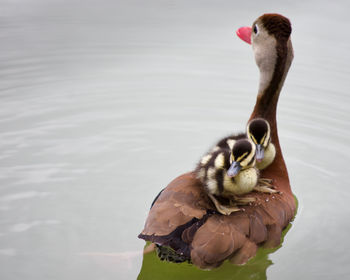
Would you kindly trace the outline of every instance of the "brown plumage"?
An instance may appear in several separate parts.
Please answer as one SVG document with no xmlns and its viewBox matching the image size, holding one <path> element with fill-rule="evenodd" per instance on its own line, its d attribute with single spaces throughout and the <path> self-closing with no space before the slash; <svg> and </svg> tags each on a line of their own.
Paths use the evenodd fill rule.
<svg viewBox="0 0 350 280">
<path fill-rule="evenodd" d="M 255 57 L 257 61 L 264 63 L 274 63 L 271 72 L 267 72 L 258 65 L 261 73 L 260 78 L 260 86 L 256 103 L 250 119 L 261 117 L 267 120 L 271 127 L 271 135 L 276 148 L 276 156 L 272 164 L 262 171 L 261 177 L 273 179 L 273 183 L 280 194 L 267 194 L 255 192 L 249 193 L 257 199 L 252 205 L 242 206 L 244 211 L 225 216 L 217 213 L 214 207 L 204 191 L 200 182 L 192 171 L 176 178 L 162 191 L 150 210 L 144 229 L 138 237 L 165 246 L 169 246 L 184 260 L 189 260 L 199 268 L 207 269 L 219 266 L 223 261 L 228 260 L 237 264 L 242 264 L 255 255 L 258 246 L 263 245 L 270 247 L 279 245 L 282 231 L 288 224 L 294 216 L 296 208 L 294 197 L 291 191 L 288 174 L 279 142 L 276 121 L 276 108 L 279 94 L 293 57 L 293 53 L 289 35 L 286 37 L 286 30 L 290 29 L 289 20 L 280 15 L 268 14 L 260 17 L 255 22 L 259 27 L 261 35 L 257 34 L 251 34 L 252 43 L 257 49 Z M 265 36 L 264 43 L 258 43 L 259 36 Z M 268 82 L 264 81 L 264 77 L 271 77 Z M 272 53 L 275 58 L 274 62 L 270 60 Z M 277 42 L 273 45 L 274 40 L 269 37 L 277 38 Z M 269 34 L 267 38 L 264 34 Z M 265 44 L 266 39 L 269 43 Z"/>
<path fill-rule="evenodd" d="M 256 20 L 258 21 L 260 20 L 268 32 L 279 40 L 283 40 L 287 41 L 292 31 L 290 22 L 288 18 L 284 17 L 282 17 L 278 14 L 265 14 Z"/>
</svg>

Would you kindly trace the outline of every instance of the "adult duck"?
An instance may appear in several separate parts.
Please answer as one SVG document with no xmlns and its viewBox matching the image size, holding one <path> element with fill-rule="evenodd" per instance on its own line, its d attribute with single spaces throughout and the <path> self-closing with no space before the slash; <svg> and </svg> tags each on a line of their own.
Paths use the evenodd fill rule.
<svg viewBox="0 0 350 280">
<path fill-rule="evenodd" d="M 251 27 L 240 28 L 236 33 L 240 38 L 252 45 L 256 63 L 260 71 L 260 81 L 256 104 L 248 122 L 255 118 L 263 118 L 270 124 L 271 136 L 274 141 L 276 152 L 275 158 L 269 166 L 262 170 L 262 177 L 272 179 L 274 185 L 279 192 L 273 195 L 255 192 L 248 193 L 255 198 L 255 202 L 250 205 L 241 206 L 244 211 L 235 212 L 229 215 L 223 215 L 215 211 L 215 207 L 203 189 L 202 183 L 198 180 L 193 172 L 186 173 L 173 180 L 156 198 L 152 205 L 143 230 L 138 237 L 156 244 L 161 258 L 173 261 L 190 261 L 199 268 L 206 269 L 217 267 L 227 259 L 236 264 L 243 264 L 256 254 L 258 246 L 263 245 L 273 247 L 280 244 L 282 230 L 287 226 L 294 216 L 296 208 L 295 200 L 291 190 L 287 170 L 282 153 L 277 132 L 276 111 L 279 95 L 293 58 L 292 44 L 290 39 L 291 29 L 290 21 L 284 16 L 277 14 L 264 14 L 257 19 Z"/>
</svg>

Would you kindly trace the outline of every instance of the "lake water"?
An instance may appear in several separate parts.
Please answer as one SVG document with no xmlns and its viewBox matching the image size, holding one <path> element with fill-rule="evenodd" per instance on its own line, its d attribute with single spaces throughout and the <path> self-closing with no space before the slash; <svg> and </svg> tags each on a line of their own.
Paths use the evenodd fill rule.
<svg viewBox="0 0 350 280">
<path fill-rule="evenodd" d="M 0 254 L 0 279 L 157 279 L 157 266 L 167 273 L 166 280 L 180 274 L 185 279 L 231 279 L 235 274 L 240 279 L 342 279 L 349 276 L 350 244 L 348 238 L 350 230 L 350 191 L 348 187 L 350 150 L 350 52 L 348 1 L 308 1 L 159 1 L 93 1 L 33 0 L 23 1 L 1 0 L 0 19 Z M 275 251 L 261 252 L 251 265 L 237 268 L 231 265 L 209 272 L 202 272 L 190 266 L 160 263 L 151 255 L 146 257 L 142 266 L 144 241 L 136 238 L 142 229 L 151 203 L 156 194 L 175 177 L 194 168 L 198 159 L 216 140 L 234 131 L 242 131 L 255 102 L 258 83 L 258 74 L 251 48 L 233 34 L 238 27 L 250 24 L 264 12 L 279 12 L 290 18 L 293 26 L 292 38 L 295 51 L 295 58 L 281 95 L 278 110 L 278 120 L 280 139 L 291 180 L 292 189 L 299 201 L 298 213 L 284 240 L 282 247 Z M 255 270 L 257 263 L 264 268 Z"/>
</svg>

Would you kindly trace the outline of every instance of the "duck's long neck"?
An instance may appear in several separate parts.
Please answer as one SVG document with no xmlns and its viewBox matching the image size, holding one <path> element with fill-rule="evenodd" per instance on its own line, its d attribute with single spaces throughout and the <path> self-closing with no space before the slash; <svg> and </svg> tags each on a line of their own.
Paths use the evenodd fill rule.
<svg viewBox="0 0 350 280">
<path fill-rule="evenodd" d="M 271 128 L 271 135 L 272 141 L 275 145 L 276 149 L 276 158 L 275 162 L 278 162 L 282 168 L 287 173 L 280 146 L 277 129 L 276 114 L 277 106 L 279 95 L 293 59 L 293 51 L 291 42 L 289 39 L 287 42 L 281 43 L 277 43 L 276 50 L 275 62 L 273 67 L 264 67 L 260 68 L 260 81 L 257 99 L 254 109 L 249 119 L 258 118 L 258 117 L 266 119 L 269 123 Z"/>
<path fill-rule="evenodd" d="M 286 77 L 293 58 L 293 51 L 290 39 L 287 43 L 277 43 L 276 50 L 275 62 L 273 67 L 260 67 L 260 80 L 258 94 L 256 104 L 251 116 L 251 118 L 259 117 L 264 118 L 270 122 L 270 125 L 272 125 L 276 119 L 276 112 L 279 95 Z"/>
</svg>

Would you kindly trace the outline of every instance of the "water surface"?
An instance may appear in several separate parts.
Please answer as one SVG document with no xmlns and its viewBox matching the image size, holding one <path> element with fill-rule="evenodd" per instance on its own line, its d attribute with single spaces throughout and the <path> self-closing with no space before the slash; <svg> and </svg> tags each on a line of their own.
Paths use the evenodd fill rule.
<svg viewBox="0 0 350 280">
<path fill-rule="evenodd" d="M 290 176 L 292 188 L 299 201 L 298 213 L 280 248 L 252 260 L 252 265 L 263 259 L 263 273 L 245 266 L 245 276 L 260 279 L 339 279 L 349 275 L 350 245 L 347 240 L 350 229 L 350 192 L 347 188 L 350 152 L 350 103 L 349 56 L 350 39 L 345 35 L 350 26 L 348 15 L 349 4 L 344 0 L 333 4 L 327 1 L 268 1 L 160 1 L 76 1 L 41 0 L 19 1 L 1 0 L 0 23 L 0 248 L 0 279 L 137 279 L 142 266 L 144 242 L 136 237 L 142 229 L 153 197 L 175 177 L 192 169 L 200 157 L 217 139 L 234 131 L 242 131 L 255 102 L 259 74 L 250 47 L 235 36 L 234 31 L 240 26 L 249 25 L 263 12 L 279 12 L 290 18 L 293 26 L 292 38 L 295 51 L 295 58 L 281 95 L 278 111 L 278 120 L 280 139 Z M 230 267 L 226 265 L 209 277 L 231 279 Z M 139 279 L 153 279 L 152 270 L 145 268 Z M 179 269 L 176 265 L 166 264 L 168 273 L 175 275 Z M 157 268 L 156 260 L 151 256 L 145 260 Z M 191 279 L 205 276 L 190 270 Z"/>
</svg>

